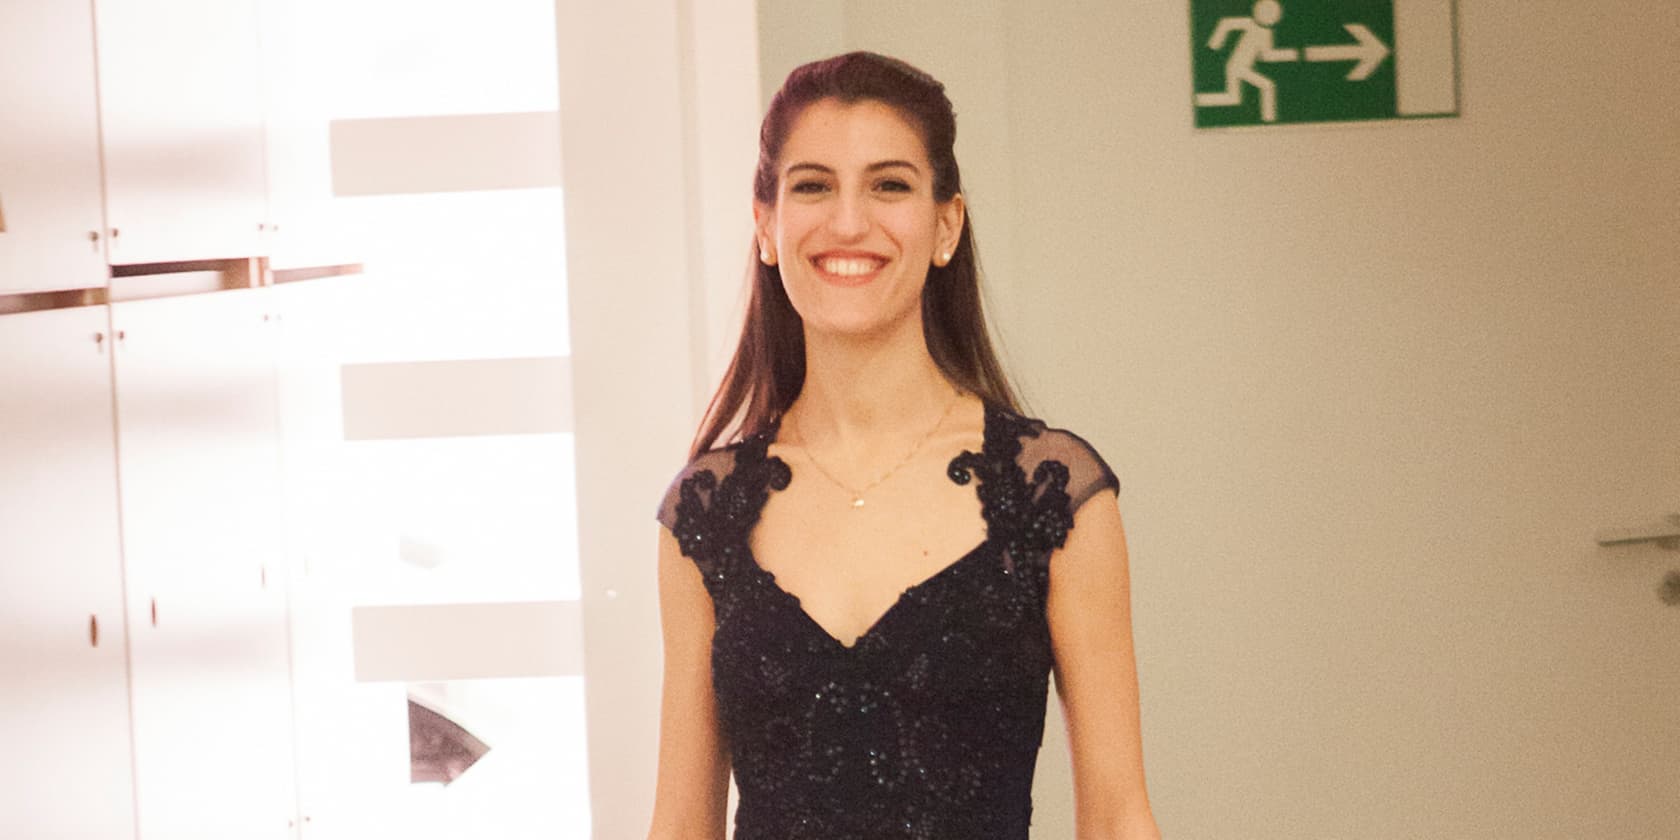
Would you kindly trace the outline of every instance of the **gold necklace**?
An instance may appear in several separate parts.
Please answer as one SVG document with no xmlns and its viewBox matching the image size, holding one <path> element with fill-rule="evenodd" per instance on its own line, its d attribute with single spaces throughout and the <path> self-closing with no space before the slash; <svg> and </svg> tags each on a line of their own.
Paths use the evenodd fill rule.
<svg viewBox="0 0 1680 840">
<path fill-rule="evenodd" d="M 852 487 L 841 481 L 821 465 L 799 431 L 796 418 L 788 417 L 793 421 L 794 429 L 807 458 L 816 469 L 831 482 L 846 492 L 852 498 L 851 507 L 855 509 L 863 507 L 865 503 L 863 495 L 889 478 L 914 457 L 943 424 L 962 394 L 960 388 L 954 394 L 935 424 L 928 430 L 899 462 L 860 490 Z"/>
</svg>

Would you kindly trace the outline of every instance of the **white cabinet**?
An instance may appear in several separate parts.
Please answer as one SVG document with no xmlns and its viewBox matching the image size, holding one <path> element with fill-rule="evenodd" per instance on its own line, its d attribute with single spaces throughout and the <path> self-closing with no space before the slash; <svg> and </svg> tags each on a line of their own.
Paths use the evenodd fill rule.
<svg viewBox="0 0 1680 840">
<path fill-rule="evenodd" d="M 0 739 L 11 757 L 0 763 L 0 836 L 100 840 L 134 837 L 134 805 L 126 678 L 122 586 L 107 310 L 101 306 L 0 316 L 0 675 Z"/>
<path fill-rule="evenodd" d="M 0 765 L 0 836 L 80 840 L 219 840 L 229 837 L 284 840 L 294 835 L 296 807 L 285 558 L 282 546 L 274 325 L 262 314 L 267 288 L 0 316 L 0 738 L 14 758 Z"/>
<path fill-rule="evenodd" d="M 98 71 L 104 152 L 110 263 L 125 264 L 264 256 L 267 219 L 265 143 L 265 84 L 260 56 L 259 7 L 254 0 L 95 0 L 98 23 Z"/>
<path fill-rule="evenodd" d="M 295 805 L 284 558 L 281 543 L 274 327 L 263 313 L 266 288 L 112 304 L 112 325 L 116 333 L 116 391 L 132 675 L 134 737 L 141 837 L 174 840 L 290 837 Z"/>
<path fill-rule="evenodd" d="M 102 247 L 97 237 L 102 228 L 98 118 L 94 66 L 93 13 L 88 3 L 0 2 L 0 133 L 0 285 L 1 294 L 104 286 L 107 273 Z"/>
<path fill-rule="evenodd" d="M 0 8 L 0 195 L 0 295 L 105 286 L 108 263 L 118 265 L 267 256 L 272 228 L 268 203 L 267 114 L 270 92 L 263 49 L 261 0 L 98 0 L 94 3 L 7 2 Z"/>
</svg>

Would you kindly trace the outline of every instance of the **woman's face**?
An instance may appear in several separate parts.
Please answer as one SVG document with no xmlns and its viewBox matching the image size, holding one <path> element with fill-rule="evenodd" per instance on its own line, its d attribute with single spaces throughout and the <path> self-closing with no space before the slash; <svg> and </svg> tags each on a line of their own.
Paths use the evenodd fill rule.
<svg viewBox="0 0 1680 840">
<path fill-rule="evenodd" d="M 888 331 L 912 318 L 919 329 L 921 293 L 931 265 L 947 263 L 961 232 L 963 210 L 961 196 L 940 204 L 933 195 L 933 172 L 919 132 L 890 106 L 869 99 L 849 104 L 826 98 L 808 106 L 795 122 L 782 148 L 775 205 L 754 204 L 761 255 L 778 265 L 785 290 L 808 330 L 857 335 Z"/>
</svg>

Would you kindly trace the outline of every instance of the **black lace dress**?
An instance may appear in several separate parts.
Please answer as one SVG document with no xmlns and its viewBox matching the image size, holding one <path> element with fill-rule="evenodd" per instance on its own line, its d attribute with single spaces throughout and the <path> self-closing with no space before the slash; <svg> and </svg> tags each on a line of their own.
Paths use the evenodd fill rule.
<svg viewBox="0 0 1680 840">
<path fill-rule="evenodd" d="M 1026 840 L 1031 810 L 1031 783 L 1042 735 L 1052 657 L 1045 607 L 1051 554 L 1064 543 L 1078 506 L 1101 489 L 1118 487 L 1115 476 L 1085 440 L 1040 422 L 988 407 L 982 452 L 964 452 L 948 464 L 950 481 L 976 487 L 988 533 L 983 543 L 909 590 L 849 648 L 831 636 L 752 557 L 747 538 L 771 492 L 789 486 L 790 467 L 766 453 L 775 429 L 698 457 L 672 483 L 658 515 L 702 573 L 714 606 L 713 687 L 739 793 L 734 840 Z"/>
</svg>

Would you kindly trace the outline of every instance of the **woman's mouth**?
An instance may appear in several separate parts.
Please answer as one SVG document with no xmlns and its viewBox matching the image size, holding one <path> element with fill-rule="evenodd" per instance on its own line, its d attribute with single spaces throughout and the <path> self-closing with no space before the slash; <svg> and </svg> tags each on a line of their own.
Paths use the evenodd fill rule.
<svg viewBox="0 0 1680 840">
<path fill-rule="evenodd" d="M 843 286 L 859 286 L 872 282 L 888 261 L 882 257 L 857 255 L 821 255 L 810 260 L 820 277 L 831 284 Z"/>
</svg>

